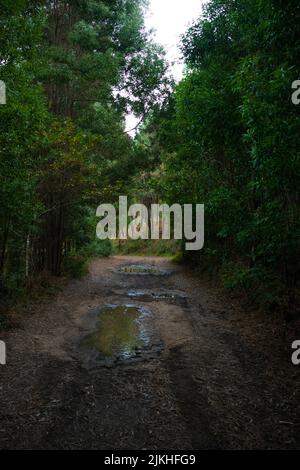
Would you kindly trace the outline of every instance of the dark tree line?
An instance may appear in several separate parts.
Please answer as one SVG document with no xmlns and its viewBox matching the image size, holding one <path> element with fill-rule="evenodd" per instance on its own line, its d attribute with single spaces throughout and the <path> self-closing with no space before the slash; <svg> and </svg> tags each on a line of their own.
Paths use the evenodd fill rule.
<svg viewBox="0 0 300 470">
<path fill-rule="evenodd" d="M 63 264 L 70 253 L 94 243 L 96 222 L 93 217 L 96 208 L 103 200 L 112 202 L 135 167 L 135 154 L 132 141 L 125 131 L 125 114 L 131 111 L 141 118 L 165 93 L 168 85 L 165 75 L 166 67 L 163 52 L 145 31 L 144 22 L 145 1 L 141 0 L 0 0 L 0 79 L 6 83 L 8 104 L 0 106 L 0 280 L 1 297 L 14 293 L 23 286 L 26 278 L 45 270 L 57 275 L 61 273 Z"/>
<path fill-rule="evenodd" d="M 275 308 L 279 306 L 292 315 L 299 290 L 299 233 L 300 107 L 292 103 L 292 83 L 300 78 L 300 5 L 298 1 L 287 0 L 210 0 L 206 6 L 204 16 L 189 29 L 182 39 L 182 50 L 187 66 L 187 74 L 160 111 L 154 114 L 145 127 L 143 137 L 139 137 L 139 146 L 147 155 L 150 147 L 149 175 L 160 165 L 163 177 L 154 185 L 166 201 L 185 203 L 206 203 L 206 238 L 205 249 L 193 257 L 195 263 L 214 274 L 218 273 L 228 287 L 250 293 L 257 302 Z"/>
<path fill-rule="evenodd" d="M 300 6 L 297 0 L 209 0 L 204 15 L 182 37 L 182 51 L 186 64 L 185 78 L 171 91 L 163 52 L 145 32 L 143 16 L 146 3 L 142 0 L 56 0 L 50 1 L 0 0 L 0 79 L 7 84 L 7 105 L 0 105 L 0 272 L 2 297 L 24 285 L 24 279 L 44 270 L 60 275 L 64 265 L 75 262 L 75 271 L 80 268 L 83 247 L 90 254 L 101 250 L 95 242 L 95 207 L 102 202 L 113 202 L 123 192 L 148 203 L 159 200 L 171 203 L 204 203 L 206 207 L 206 248 L 197 254 L 184 254 L 198 266 L 221 278 L 226 285 L 251 295 L 256 302 L 293 314 L 299 291 L 299 198 L 300 107 L 292 103 L 292 83 L 300 78 Z M 133 112 L 145 123 L 134 141 L 125 133 L 124 118 L 127 112 Z"/>
</svg>

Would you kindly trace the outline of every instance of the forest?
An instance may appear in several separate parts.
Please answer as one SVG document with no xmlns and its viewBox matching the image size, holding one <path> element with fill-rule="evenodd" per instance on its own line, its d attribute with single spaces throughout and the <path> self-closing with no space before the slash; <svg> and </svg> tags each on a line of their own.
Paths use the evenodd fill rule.
<svg viewBox="0 0 300 470">
<path fill-rule="evenodd" d="M 199 464 L 199 450 L 300 450 L 300 299 L 299 295 L 300 227 L 300 0 L 0 0 L 0 450 L 102 450 L 97 462 L 130 465 Z M 160 219 L 161 206 L 169 212 L 169 226 Z M 124 237 L 128 225 L 136 237 Z M 144 217 L 135 218 L 137 205 Z"/>
<path fill-rule="evenodd" d="M 124 118 L 129 111 L 141 118 L 157 103 L 163 100 L 169 86 L 162 48 L 155 44 L 147 34 L 143 25 L 144 2 L 139 0 L 75 1 L 20 1 L 1 0 L 0 28 L 1 32 L 1 80 L 6 84 L 7 104 L 0 108 L 1 137 L 0 242 L 1 298 L 14 296 L 25 287 L 26 280 L 45 270 L 59 276 L 68 263 L 80 272 L 86 253 L 109 253 L 110 246 L 94 246 L 96 221 L 95 214 L 97 205 L 106 198 L 113 202 L 139 164 L 133 141 L 125 131 Z"/>
<path fill-rule="evenodd" d="M 6 84 L 7 104 L 0 106 L 0 276 L 1 304 L 15 299 L 39 273 L 47 271 L 56 277 L 67 271 L 83 272 L 88 257 L 111 254 L 111 244 L 95 242 L 95 209 L 100 202 L 117 202 L 119 195 L 128 194 L 135 200 L 185 204 L 205 204 L 205 248 L 196 254 L 182 253 L 182 258 L 219 281 L 228 288 L 240 291 L 258 304 L 289 316 L 297 303 L 299 268 L 299 191 L 300 107 L 292 102 L 292 85 L 300 76 L 300 6 L 298 1 L 268 0 L 211 0 L 206 4 L 203 15 L 183 34 L 181 48 L 185 63 L 185 77 L 176 84 L 170 74 L 164 51 L 145 28 L 144 17 L 147 0 L 32 0 L 0 0 L 0 80 Z M 127 133 L 125 117 L 134 114 L 139 121 L 136 134 Z"/>
<path fill-rule="evenodd" d="M 299 123 L 299 107 L 292 102 L 292 85 L 299 76 L 299 24 L 300 2 L 263 0 L 213 0 L 207 3 L 204 17 L 187 31 L 182 41 L 182 51 L 186 65 L 186 76 L 175 88 L 161 108 L 151 115 L 137 141 L 143 152 L 153 156 L 153 166 L 148 171 L 153 172 L 156 190 L 165 200 L 182 203 L 205 203 L 205 248 L 191 261 L 201 268 L 209 272 L 212 277 L 218 277 L 226 287 L 245 293 L 256 303 L 271 309 L 285 311 L 289 316 L 297 304 L 299 289 Z M 157 176 L 157 163 L 160 167 L 159 180 Z"/>
</svg>

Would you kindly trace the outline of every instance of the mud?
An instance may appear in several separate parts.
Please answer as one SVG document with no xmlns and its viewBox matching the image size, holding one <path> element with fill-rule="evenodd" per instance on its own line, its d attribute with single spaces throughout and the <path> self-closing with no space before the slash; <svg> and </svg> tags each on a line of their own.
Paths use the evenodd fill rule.
<svg viewBox="0 0 300 470">
<path fill-rule="evenodd" d="M 187 300 L 187 296 L 185 293 L 178 291 L 170 291 L 161 289 L 151 290 L 133 289 L 128 292 L 128 297 L 135 299 L 140 299 L 147 302 L 156 301 L 164 301 L 168 302 L 173 303 L 185 304 Z"/>
<path fill-rule="evenodd" d="M 171 274 L 171 271 L 169 270 L 153 264 L 144 263 L 146 264 L 130 264 L 123 266 L 119 269 L 119 272 L 122 273 L 130 275 L 136 275 L 145 276 L 149 275 L 156 276 L 166 276 Z"/>
<path fill-rule="evenodd" d="M 98 367 L 102 366 L 111 367 L 119 364 L 152 359 L 163 349 L 157 333 L 154 329 L 152 315 L 151 311 L 142 306 L 126 304 L 127 305 L 108 305 L 90 312 L 84 322 L 89 333 L 87 333 L 79 340 L 79 346 L 82 352 L 82 356 L 85 367 Z M 76 348 L 78 346 L 75 341 Z"/>
<path fill-rule="evenodd" d="M 127 449 L 176 450 L 209 449 L 299 449 L 300 403 L 300 369 L 291 364 L 291 344 L 300 332 L 292 328 L 289 333 L 281 320 L 245 307 L 184 268 L 173 266 L 166 259 L 152 258 L 117 257 L 106 260 L 97 260 L 91 264 L 89 276 L 82 280 L 70 281 L 51 301 L 36 303 L 30 311 L 25 312 L 19 329 L 0 333 L 7 346 L 7 366 L 0 366 L 0 449 L 94 449 L 117 450 Z M 149 265 L 161 272 L 172 272 L 172 276 L 158 276 L 153 272 L 146 275 L 129 275 L 119 270 L 130 265 Z M 119 318 L 129 306 L 124 319 L 112 320 L 112 312 Z"/>
</svg>

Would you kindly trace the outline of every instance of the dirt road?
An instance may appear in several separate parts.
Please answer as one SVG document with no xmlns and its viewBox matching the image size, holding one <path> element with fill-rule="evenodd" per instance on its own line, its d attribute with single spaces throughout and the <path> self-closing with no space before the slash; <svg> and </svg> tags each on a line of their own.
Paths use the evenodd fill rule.
<svg viewBox="0 0 300 470">
<path fill-rule="evenodd" d="M 115 257 L 111 259 L 94 261 L 91 266 L 90 275 L 84 280 L 70 282 L 50 303 L 37 306 L 35 312 L 24 319 L 21 328 L 0 335 L 7 345 L 7 366 L 0 366 L 0 449 L 103 449 L 107 450 L 134 449 L 211 449 L 300 448 L 299 369 L 291 364 L 290 343 L 268 318 L 256 312 L 247 312 L 231 303 L 218 291 L 194 276 L 187 269 L 175 266 L 160 258 Z M 109 320 L 120 305 L 146 313 L 138 322 L 127 323 L 126 313 L 119 315 L 125 326 L 121 332 Z M 94 351 L 91 341 L 98 322 L 108 305 L 112 309 L 101 329 L 111 329 L 108 333 L 96 338 L 102 348 L 102 356 Z M 132 272 L 128 266 L 139 263 L 153 266 L 150 274 Z M 107 360 L 103 351 L 111 351 L 113 331 L 119 339 L 120 349 Z M 134 343 L 134 335 L 139 335 L 139 343 Z M 120 351 L 126 342 L 126 355 Z"/>
</svg>

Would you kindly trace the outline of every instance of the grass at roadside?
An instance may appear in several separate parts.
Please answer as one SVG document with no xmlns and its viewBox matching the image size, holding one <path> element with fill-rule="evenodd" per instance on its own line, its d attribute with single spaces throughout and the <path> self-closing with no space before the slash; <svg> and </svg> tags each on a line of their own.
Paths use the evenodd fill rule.
<svg viewBox="0 0 300 470">
<path fill-rule="evenodd" d="M 113 243 L 113 250 L 114 254 L 125 255 L 148 256 L 174 257 L 178 257 L 180 253 L 180 242 L 173 240 L 128 240 L 124 241 L 118 240 Z"/>
</svg>

